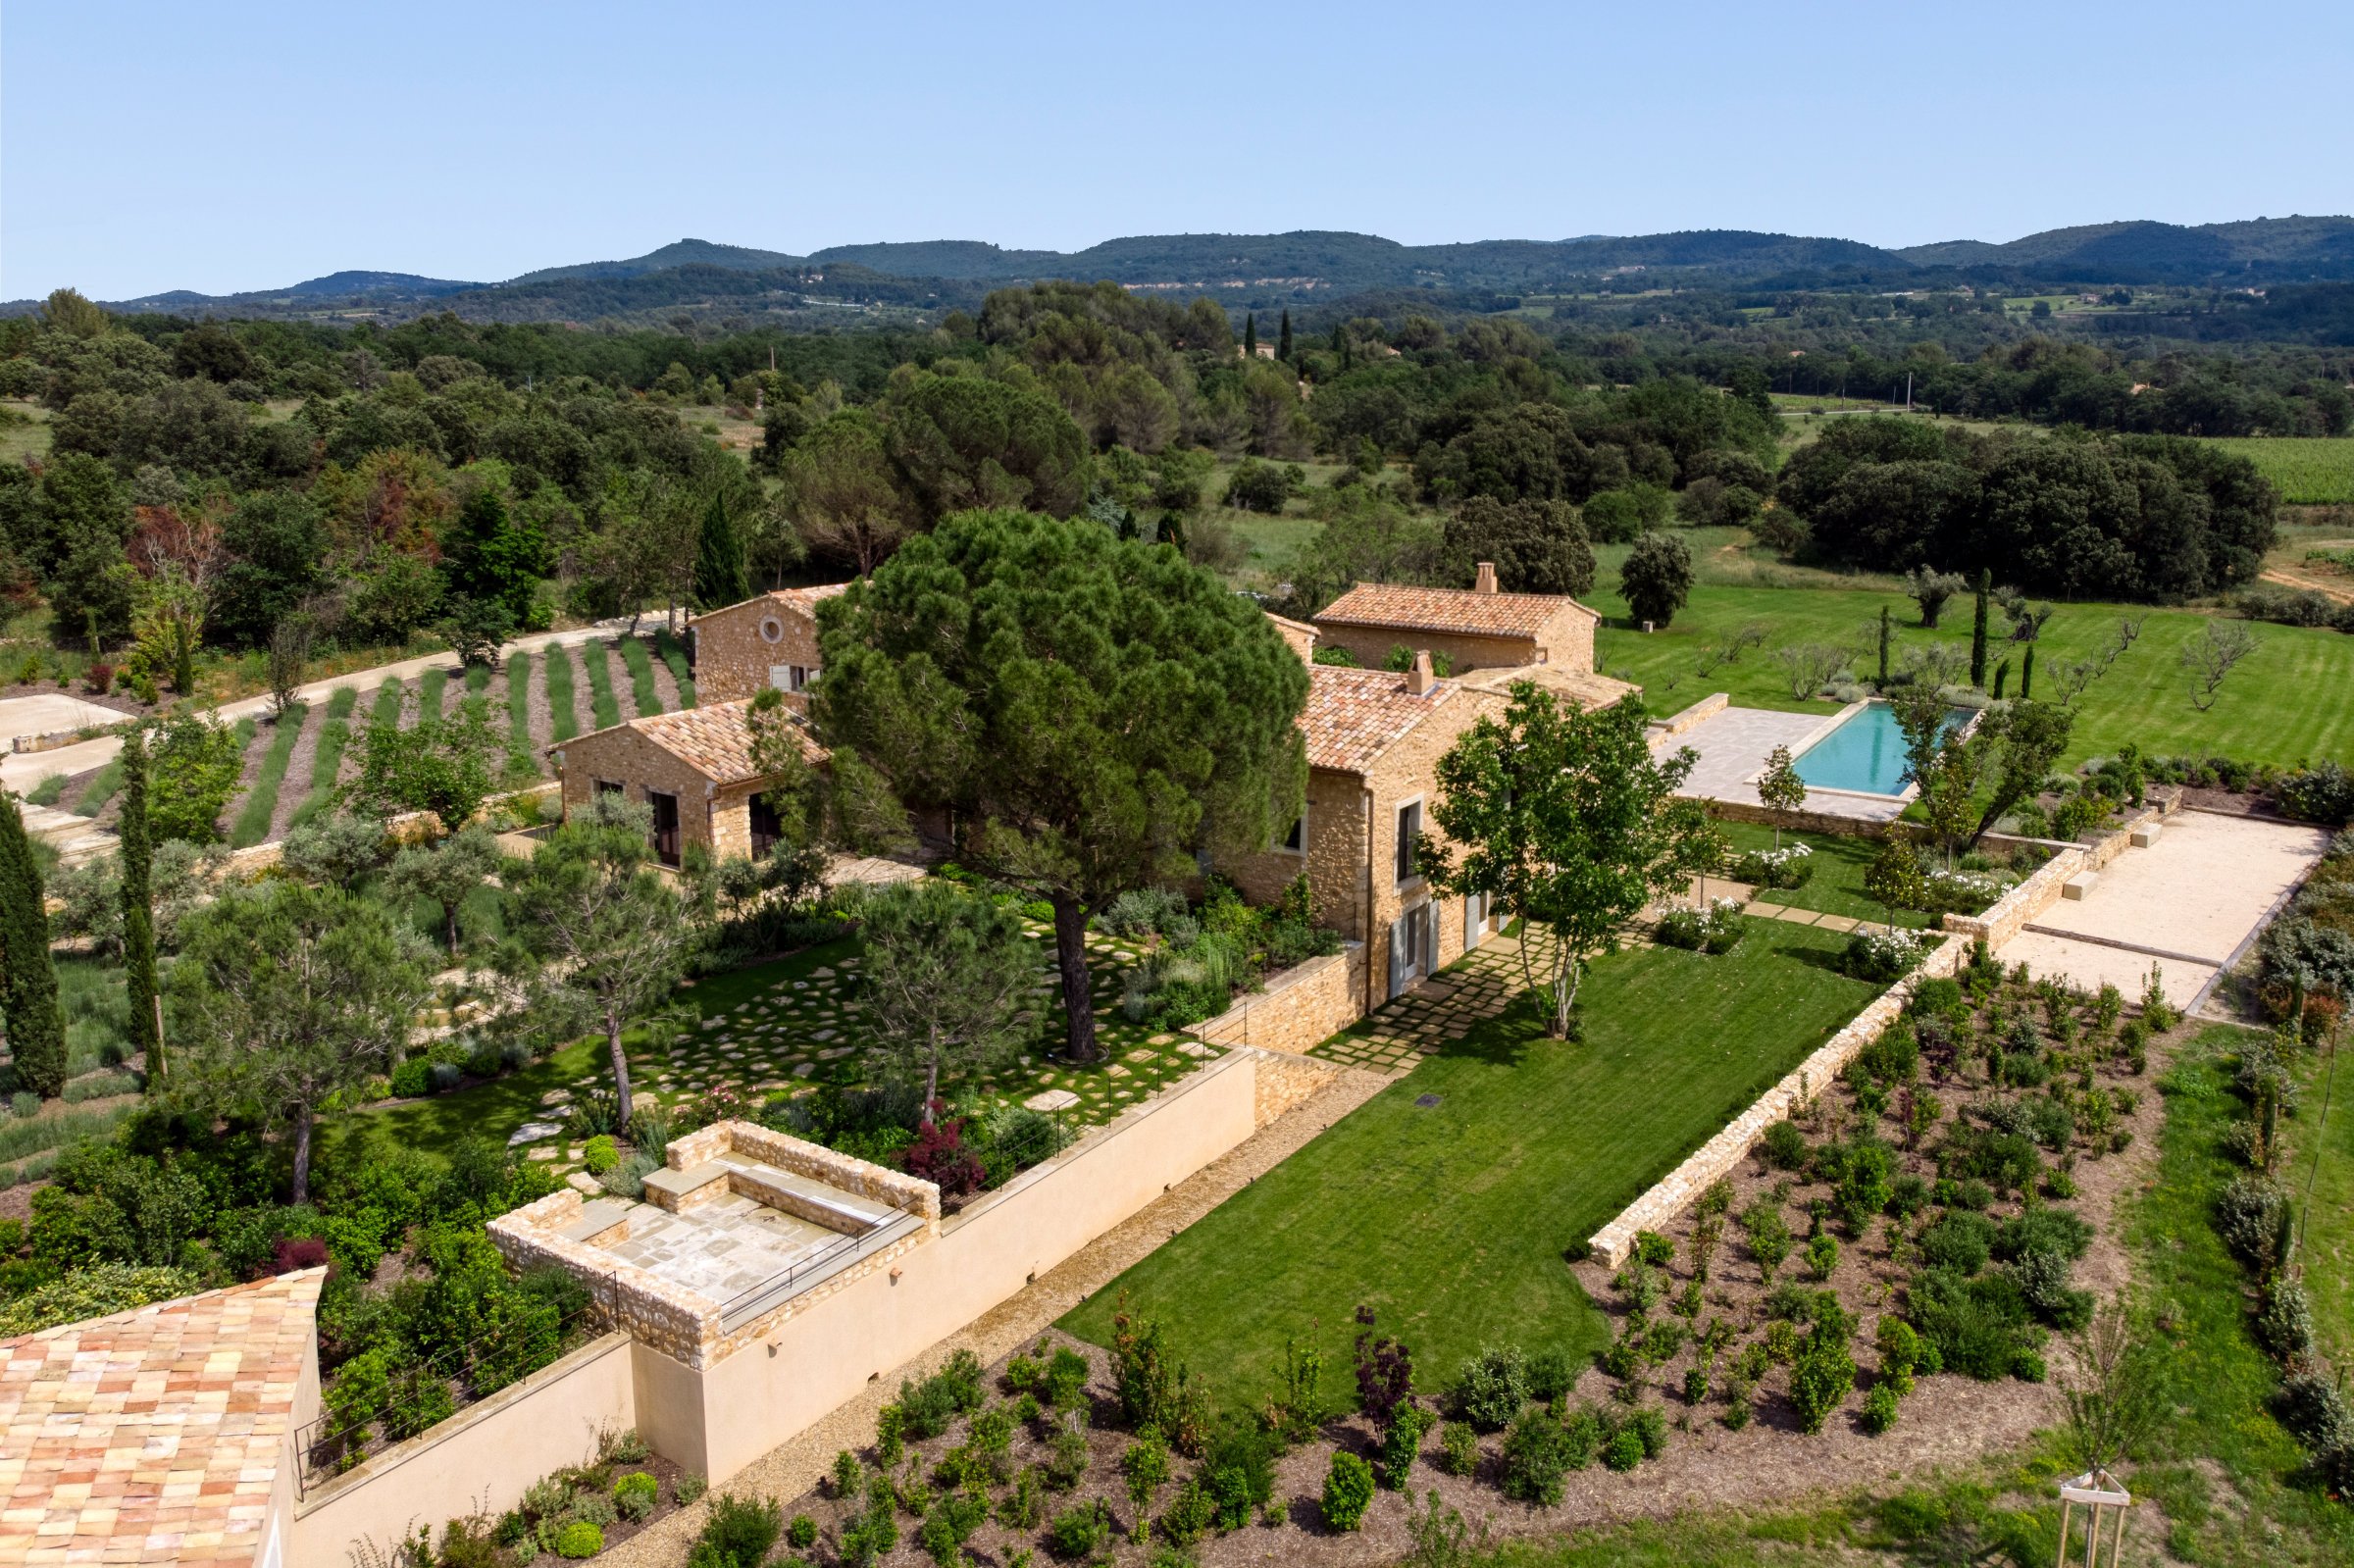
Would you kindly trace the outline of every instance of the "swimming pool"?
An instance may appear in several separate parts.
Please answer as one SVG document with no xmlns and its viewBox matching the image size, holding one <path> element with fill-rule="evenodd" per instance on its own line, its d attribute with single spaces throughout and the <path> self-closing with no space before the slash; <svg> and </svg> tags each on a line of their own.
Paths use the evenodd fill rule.
<svg viewBox="0 0 2354 1568">
<path fill-rule="evenodd" d="M 1907 786 L 1908 758 L 1903 734 L 1887 702 L 1868 702 L 1796 757 L 1795 765 L 1800 778 L 1812 787 L 1889 796 L 1900 795 Z M 1944 726 L 1949 733 L 1970 718 L 1970 709 L 1950 709 Z"/>
</svg>

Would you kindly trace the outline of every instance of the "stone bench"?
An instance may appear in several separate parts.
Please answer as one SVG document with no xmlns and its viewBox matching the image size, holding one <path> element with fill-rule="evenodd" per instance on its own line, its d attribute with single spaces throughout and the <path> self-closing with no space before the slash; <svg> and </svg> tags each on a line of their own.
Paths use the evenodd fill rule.
<svg viewBox="0 0 2354 1568">
<path fill-rule="evenodd" d="M 2152 822 L 2133 829 L 2129 835 L 2129 844 L 2135 848 L 2148 848 L 2155 844 L 2161 835 L 2162 824 Z"/>
<path fill-rule="evenodd" d="M 2086 871 L 2070 878 L 2062 885 L 2061 895 L 2065 900 L 2083 901 L 2099 881 L 2099 873 Z"/>
<path fill-rule="evenodd" d="M 807 1177 L 757 1162 L 731 1162 L 734 1189 L 768 1206 L 846 1235 L 859 1235 L 889 1220 L 897 1212 L 889 1205 L 848 1193 Z"/>
<path fill-rule="evenodd" d="M 612 1199 L 600 1199 L 584 1204 L 579 1219 L 557 1233 L 565 1239 L 594 1245 L 608 1232 L 626 1223 L 632 1204 Z"/>
<path fill-rule="evenodd" d="M 683 1170 L 661 1169 L 648 1174 L 642 1181 L 647 1201 L 670 1212 L 678 1213 L 689 1200 L 707 1195 L 705 1189 L 725 1183 L 735 1168 L 725 1161 L 707 1161 Z"/>
</svg>

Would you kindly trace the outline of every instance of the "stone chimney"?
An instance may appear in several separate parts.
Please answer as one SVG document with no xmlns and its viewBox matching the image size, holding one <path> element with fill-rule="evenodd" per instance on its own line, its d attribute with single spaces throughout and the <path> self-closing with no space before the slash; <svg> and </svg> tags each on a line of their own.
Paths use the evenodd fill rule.
<svg viewBox="0 0 2354 1568">
<path fill-rule="evenodd" d="M 1491 562 L 1479 562 L 1477 566 L 1477 572 L 1474 592 L 1485 595 L 1493 595 L 1499 592 L 1498 582 L 1495 565 Z"/>
<path fill-rule="evenodd" d="M 1437 682 L 1430 653 L 1426 650 L 1416 651 L 1413 663 L 1407 676 L 1406 689 L 1408 694 L 1419 696 L 1427 694 L 1433 689 Z"/>
</svg>

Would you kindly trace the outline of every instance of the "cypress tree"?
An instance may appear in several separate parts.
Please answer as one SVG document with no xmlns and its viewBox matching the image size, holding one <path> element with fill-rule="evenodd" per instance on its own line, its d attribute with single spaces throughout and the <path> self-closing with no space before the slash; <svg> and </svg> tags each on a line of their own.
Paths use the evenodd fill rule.
<svg viewBox="0 0 2354 1568">
<path fill-rule="evenodd" d="M 1890 632 L 1890 612 L 1884 604 L 1879 612 L 1878 644 L 1878 683 L 1884 690 L 1887 686 L 1889 680 Z"/>
<path fill-rule="evenodd" d="M 1288 364 L 1293 360 L 1294 350 L 1293 330 L 1289 318 L 1288 307 L 1281 312 L 1279 329 L 1278 359 Z"/>
<path fill-rule="evenodd" d="M 124 955 L 130 1011 L 130 1038 L 135 1050 L 143 1051 L 149 1087 L 161 1086 L 165 1071 L 164 1048 L 158 1020 L 155 944 L 151 886 L 152 837 L 147 806 L 149 767 L 143 731 L 134 730 L 126 739 L 122 755 L 124 774 L 123 805 L 119 829 L 121 847 Z"/>
<path fill-rule="evenodd" d="M 2035 648 L 2031 642 L 2025 648 L 2022 660 L 2020 696 L 2022 701 L 2030 699 L 2035 659 Z"/>
<path fill-rule="evenodd" d="M 1983 689 L 1985 683 L 1988 646 L 1989 599 L 1991 588 L 1990 571 L 1982 568 L 1975 591 L 1973 627 L 1970 662 L 1970 684 Z"/>
<path fill-rule="evenodd" d="M 1991 694 L 1995 700 L 2001 700 L 2004 695 L 2010 668 L 2010 661 L 2006 658 L 1997 666 Z"/>
<path fill-rule="evenodd" d="M 1256 341 L 1255 329 L 1255 317 L 1254 313 L 1247 315 L 1243 345 L 1243 357 L 1248 361 L 1255 358 Z"/>
<path fill-rule="evenodd" d="M 59 1005 L 40 873 L 16 799 L 0 791 L 6 809 L 0 809 L 0 1020 L 5 1022 L 18 1087 L 44 1098 L 55 1098 L 63 1092 L 67 1064 L 64 1024 Z"/>
<path fill-rule="evenodd" d="M 743 543 L 722 499 L 714 493 L 700 530 L 694 579 L 694 595 L 701 609 L 708 610 L 742 602 L 751 597 Z"/>
</svg>

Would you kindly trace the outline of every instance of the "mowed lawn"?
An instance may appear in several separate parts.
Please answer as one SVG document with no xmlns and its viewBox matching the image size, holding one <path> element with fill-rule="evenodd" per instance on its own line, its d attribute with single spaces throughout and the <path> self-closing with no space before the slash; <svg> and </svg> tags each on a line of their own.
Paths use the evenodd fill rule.
<svg viewBox="0 0 2354 1568">
<path fill-rule="evenodd" d="M 2101 653 L 2124 616 L 2142 618 L 2142 635 L 2073 704 L 2078 713 L 2068 761 L 2111 754 L 2127 741 L 2155 754 L 2218 755 L 2285 766 L 2330 759 L 2354 765 L 2354 636 L 2330 631 L 2237 621 L 2257 638 L 2256 649 L 2228 675 L 2209 711 L 2195 710 L 2180 649 L 2200 635 L 2209 616 L 2187 611 L 2062 602 L 2037 644 L 2036 695 L 2052 697 L 2054 665 Z M 1816 587 L 1697 586 L 1668 629 L 1647 635 L 1630 629 L 1613 576 L 1606 573 L 1594 599 L 1608 619 L 1597 637 L 1597 662 L 1606 672 L 1641 683 L 1654 713 L 1672 713 L 1714 691 L 1726 691 L 1739 706 L 1832 713 L 1832 703 L 1795 698 L 1774 650 L 1812 642 L 1841 643 L 1858 654 L 1854 669 L 1868 679 L 1876 665 L 1875 620 L 1885 604 L 1896 619 L 1891 664 L 1901 664 L 1905 648 L 1938 638 L 1969 651 L 1972 605 L 1968 595 L 1949 602 L 1936 632 L 1921 630 L 1914 602 L 1898 593 Z M 1727 635 L 1752 623 L 1766 631 L 1766 642 L 1703 675 L 1701 661 Z M 2009 693 L 2019 693 L 2023 648 L 1997 641 L 1991 659 L 2011 658 Z"/>
<path fill-rule="evenodd" d="M 2301 1072 L 2301 1111 L 2286 1127 L 2284 1179 L 2297 1196 L 2305 1229 L 2299 1251 L 2319 1338 L 2335 1364 L 2345 1365 L 2354 1354 L 2354 1061 L 2338 1061 L 2333 1083 L 2326 1046 L 2309 1051 Z M 2321 1113 L 2326 1096 L 2328 1106 L 2326 1127 Z M 2312 1185 L 2310 1202 L 2303 1198 L 2309 1181 Z"/>
<path fill-rule="evenodd" d="M 1813 874 L 1805 886 L 1793 889 L 1761 889 L 1755 894 L 1758 902 L 1825 913 L 1881 924 L 1918 928 L 1933 923 L 1930 916 L 1907 910 L 1890 911 L 1865 891 L 1864 878 L 1879 849 L 1877 841 L 1858 837 L 1785 832 L 1778 836 L 1782 847 L 1806 844 Z M 1773 849 L 1776 837 L 1772 829 L 1751 824 L 1720 822 L 1715 825 L 1727 839 L 1728 858 L 1752 851 Z"/>
<path fill-rule="evenodd" d="M 1123 1291 L 1134 1309 L 1159 1319 L 1224 1408 L 1250 1408 L 1274 1392 L 1288 1337 L 1321 1347 L 1329 1394 L 1346 1397 L 1354 1311 L 1365 1303 L 1413 1350 L 1418 1387 L 1441 1390 L 1482 1345 L 1560 1346 L 1582 1356 L 1608 1343 L 1607 1321 L 1573 1278 L 1564 1256 L 1854 1015 L 1876 990 L 1828 967 L 1840 936 L 1787 924 L 1752 921 L 1742 945 L 1721 958 L 1649 947 L 1604 957 L 1584 987 L 1584 1039 L 1562 1044 L 1544 1038 L 1545 1012 L 1531 995 L 1431 1058 L 1075 1308 L 1061 1323 L 1080 1337 L 1108 1344 Z"/>
</svg>

